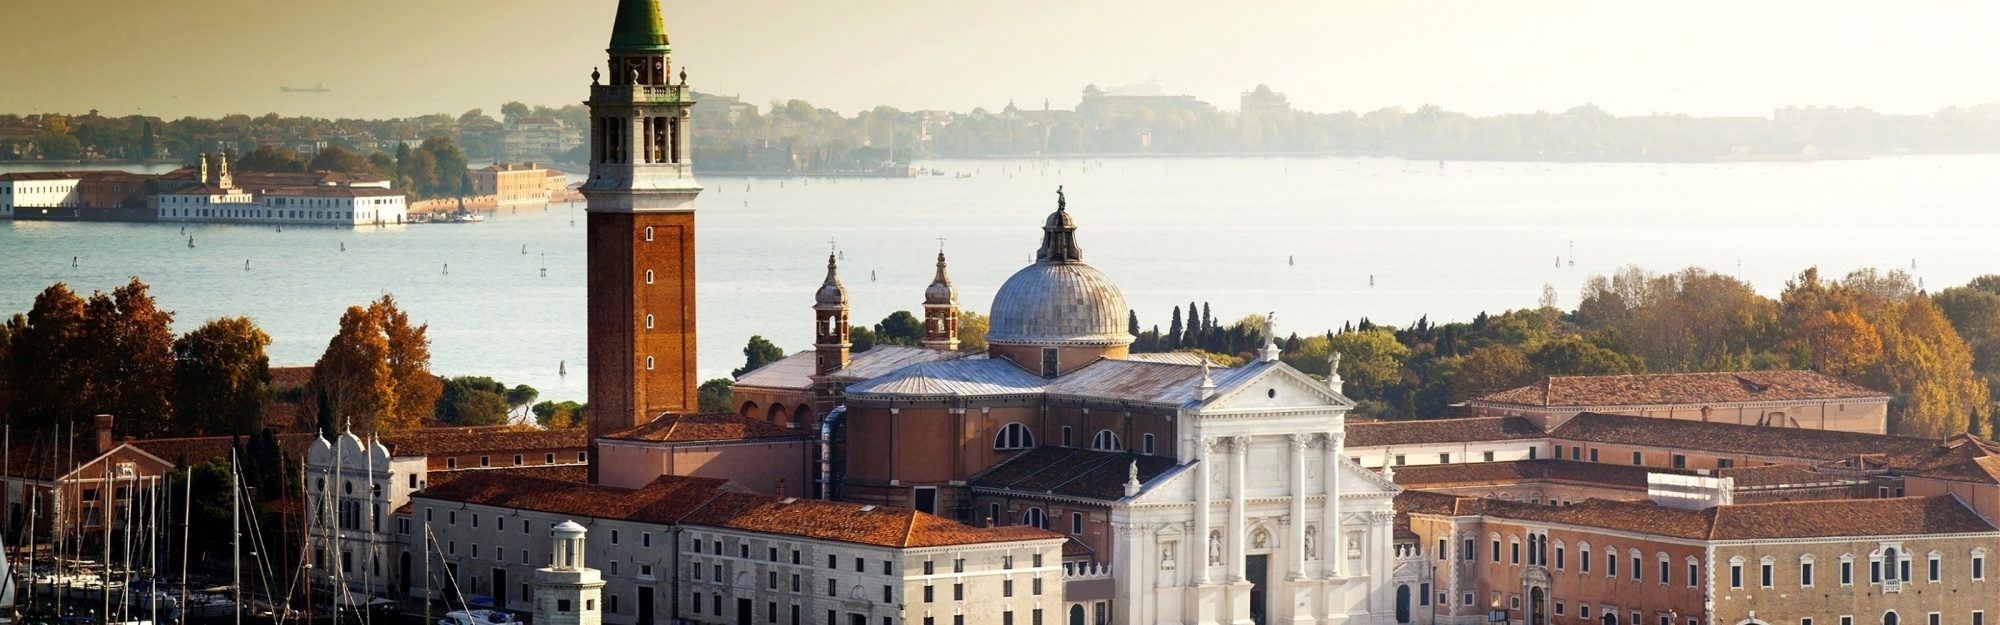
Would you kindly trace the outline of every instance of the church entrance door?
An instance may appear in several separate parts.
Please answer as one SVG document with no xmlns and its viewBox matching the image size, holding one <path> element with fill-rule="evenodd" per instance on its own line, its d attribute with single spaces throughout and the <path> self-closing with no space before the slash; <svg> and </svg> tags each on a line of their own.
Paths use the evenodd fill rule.
<svg viewBox="0 0 2000 625">
<path fill-rule="evenodd" d="M 1533 587 L 1530 592 L 1530 614 L 1529 625 L 1546 625 L 1545 598 L 1545 590 L 1541 587 Z"/>
<path fill-rule="evenodd" d="M 1253 623 L 1264 625 L 1268 622 L 1267 617 L 1267 574 L 1269 555 L 1246 555 L 1245 575 L 1247 579 L 1252 585 L 1250 593 L 1250 617 Z"/>
</svg>

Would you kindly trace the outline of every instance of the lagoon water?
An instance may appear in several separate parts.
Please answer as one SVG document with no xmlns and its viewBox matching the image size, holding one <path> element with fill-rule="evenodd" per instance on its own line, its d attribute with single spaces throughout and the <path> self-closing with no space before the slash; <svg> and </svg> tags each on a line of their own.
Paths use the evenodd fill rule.
<svg viewBox="0 0 2000 625">
<path fill-rule="evenodd" d="M 698 241 L 701 375 L 719 378 L 741 363 L 746 337 L 761 334 L 790 351 L 810 348 L 811 295 L 823 276 L 829 239 L 838 245 L 856 323 L 873 322 L 896 310 L 918 311 L 942 236 L 964 307 L 984 312 L 997 286 L 1032 258 L 1057 185 L 1065 185 L 1086 260 L 1115 279 L 1143 324 L 1166 326 L 1172 306 L 1209 301 L 1219 320 L 1276 311 L 1282 332 L 1317 332 L 1363 317 L 1400 326 L 1427 314 L 1434 322 L 1535 305 L 1545 284 L 1555 286 L 1561 307 L 1573 307 L 1583 280 L 1630 263 L 1659 272 L 1695 265 L 1740 276 L 1774 296 L 1788 276 L 1814 264 L 1835 275 L 1860 267 L 1913 270 L 1933 290 L 2000 270 L 2000 155 L 1890 157 L 1811 163 L 1651 164 L 1434 162 L 1345 158 L 1158 158 L 932 161 L 920 165 L 974 176 L 907 179 L 703 178 Z M 273 365 L 310 365 L 324 348 L 343 309 L 392 292 L 412 317 L 430 323 L 434 370 L 445 375 L 477 374 L 537 387 L 546 399 L 584 398 L 584 218 L 581 204 L 502 210 L 484 223 L 349 229 L 200 225 L 78 223 L 0 222 L 0 312 L 26 311 L 41 288 L 61 280 L 82 291 L 112 288 L 134 275 L 147 282 L 182 332 L 214 316 L 248 315 L 273 336 Z"/>
</svg>

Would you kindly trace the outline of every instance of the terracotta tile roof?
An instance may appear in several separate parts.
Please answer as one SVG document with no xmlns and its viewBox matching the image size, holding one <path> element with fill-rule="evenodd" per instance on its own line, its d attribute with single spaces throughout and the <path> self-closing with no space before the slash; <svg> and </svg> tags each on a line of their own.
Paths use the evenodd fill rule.
<svg viewBox="0 0 2000 625">
<path fill-rule="evenodd" d="M 1479 515 L 1501 519 L 1561 524 L 1705 541 L 1762 540 L 1997 532 L 1995 528 L 1953 496 L 1876 499 L 1847 499 L 1760 503 L 1720 506 L 1703 510 L 1687 510 L 1646 503 L 1591 499 L 1567 507 L 1407 491 L 1397 496 L 1397 510 L 1404 514 Z"/>
<path fill-rule="evenodd" d="M 582 484 L 588 484 L 588 466 L 584 464 L 568 464 L 566 465 L 547 465 L 515 466 L 479 469 L 468 469 L 437 471 L 428 471 L 425 478 L 427 487 L 434 487 L 443 485 L 470 475 L 495 473 L 515 477 L 528 477 Z"/>
<path fill-rule="evenodd" d="M 1714 521 L 1710 539 L 1725 540 L 1937 534 L 1994 532 L 1995 528 L 1953 496 L 1857 499 L 1825 501 L 1782 502 L 1718 507 L 1711 510 Z"/>
<path fill-rule="evenodd" d="M 1713 452 L 1759 456 L 1792 458 L 1809 461 L 1834 461 L 1872 454 L 1903 456 L 1925 453 L 1940 442 L 1930 439 L 1811 429 L 1770 427 L 1582 412 L 1550 432 L 1549 437 L 1560 440 L 1682 449 L 1696 449 Z"/>
<path fill-rule="evenodd" d="M 1425 465 L 1397 467 L 1394 475 L 1395 483 L 1408 489 L 1435 489 L 1465 486 L 1500 485 L 1539 482 L 1561 482 L 1594 485 L 1644 492 L 1647 488 L 1647 474 L 1654 472 L 1689 474 L 1694 472 L 1629 465 L 1541 459 L 1503 462 L 1489 462 Z"/>
<path fill-rule="evenodd" d="M 1778 371 L 1683 373 L 1595 376 L 1551 376 L 1534 384 L 1478 397 L 1475 402 L 1546 407 L 1582 407 L 1619 406 L 1878 398 L 1887 400 L 1886 394 L 1815 372 L 1783 370 Z"/>
<path fill-rule="evenodd" d="M 1034 527 L 1021 525 L 986 528 L 975 528 L 914 510 L 808 499 L 784 498 L 746 493 L 724 494 L 684 519 L 685 524 L 805 537 L 851 543 L 891 547 L 923 547 L 1031 540 L 1060 539 L 1061 535 Z"/>
<path fill-rule="evenodd" d="M 262 195 L 276 197 L 334 197 L 338 198 L 404 196 L 403 192 L 375 187 L 319 186 L 313 187 L 281 188 L 263 191 Z"/>
<path fill-rule="evenodd" d="M 579 450 L 588 448 L 588 434 L 583 428 L 547 430 L 517 426 L 488 426 L 484 427 L 458 427 L 424 428 L 383 436 L 381 441 L 395 456 L 424 456 L 486 452 L 526 450 Z"/>
<path fill-rule="evenodd" d="M 1862 479 L 1818 471 L 1814 466 L 1785 464 L 1768 466 L 1719 469 L 1714 472 L 1715 477 L 1734 479 L 1736 489 L 1765 489 L 1787 487 L 1849 486 Z"/>
<path fill-rule="evenodd" d="M 1109 501 L 1122 500 L 1132 464 L 1137 462 L 1141 484 L 1148 482 L 1176 466 L 1176 461 L 1170 457 L 1123 452 L 1096 451 L 1078 448 L 1042 446 L 1023 452 L 973 477 L 970 481 L 975 488 L 995 489 L 1036 494 L 1046 494 Z"/>
<path fill-rule="evenodd" d="M 727 491 L 728 480 L 665 475 L 637 490 L 535 477 L 526 477 L 499 471 L 473 471 L 428 487 L 412 498 L 494 506 L 584 517 L 670 523 L 676 521 Z"/>
<path fill-rule="evenodd" d="M 269 368 L 271 386 L 277 387 L 281 386 L 302 387 L 310 380 L 313 370 L 313 366 L 290 366 L 280 367 L 274 366 Z"/>
<path fill-rule="evenodd" d="M 1467 418 L 1402 421 L 1379 421 L 1363 423 L 1349 423 L 1346 428 L 1345 446 L 1350 447 L 1381 447 L 1542 438 L 1547 435 L 1529 420 L 1518 417 L 1477 417 Z"/>
<path fill-rule="evenodd" d="M 716 442 L 763 439 L 795 438 L 812 439 L 810 431 L 789 428 L 727 412 L 720 413 L 664 414 L 649 423 L 605 435 L 606 439 L 673 443 L 684 442 Z"/>
<path fill-rule="evenodd" d="M 1058 534 L 1027 526 L 974 528 L 915 510 L 754 494 L 723 479 L 663 476 L 637 490 L 516 475 L 501 470 L 470 471 L 440 484 L 434 483 L 412 499 L 469 503 L 576 516 L 664 524 L 689 524 L 891 547 L 919 547 L 1061 538 Z"/>
<path fill-rule="evenodd" d="M 203 463 L 212 460 L 227 460 L 233 443 L 239 440 L 231 436 L 198 437 L 148 439 L 128 441 L 130 444 L 164 460 L 180 466 Z M 280 449 L 284 450 L 289 462 L 295 462 L 312 443 L 315 433 L 277 433 L 276 438 Z"/>
</svg>

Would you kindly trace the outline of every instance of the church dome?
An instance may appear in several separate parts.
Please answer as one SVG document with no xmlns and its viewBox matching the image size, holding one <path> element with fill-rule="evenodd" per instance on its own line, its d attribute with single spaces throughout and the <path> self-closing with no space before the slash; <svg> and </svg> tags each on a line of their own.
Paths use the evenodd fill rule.
<svg viewBox="0 0 2000 625">
<path fill-rule="evenodd" d="M 1115 284 L 1106 275 L 1082 262 L 1073 219 L 1066 211 L 1066 201 L 1058 188 L 1058 210 L 1045 220 L 1043 242 L 1035 263 L 1016 272 L 1000 287 L 993 302 L 986 340 L 989 344 L 1054 346 L 1075 345 L 1117 346 L 1130 344 L 1135 338 L 1127 330 L 1128 306 Z"/>
<path fill-rule="evenodd" d="M 1131 343 L 1135 338 L 1127 332 L 1127 305 L 1116 285 L 1100 271 L 1081 262 L 1065 263 L 1043 261 L 1019 270 L 1001 286 L 993 301 L 986 341 L 991 344 L 1062 345 L 1122 345 Z"/>
</svg>

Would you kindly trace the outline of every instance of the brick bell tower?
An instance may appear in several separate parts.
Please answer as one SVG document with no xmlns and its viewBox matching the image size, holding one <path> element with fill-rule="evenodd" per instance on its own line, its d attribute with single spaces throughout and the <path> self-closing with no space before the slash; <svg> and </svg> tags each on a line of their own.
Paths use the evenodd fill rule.
<svg viewBox="0 0 2000 625">
<path fill-rule="evenodd" d="M 668 40 L 657 0 L 619 0 L 608 52 L 607 77 L 594 70 L 588 106 L 591 116 L 589 177 L 580 190 L 587 199 L 588 307 L 588 425 L 592 448 L 591 479 L 597 479 L 595 441 L 599 436 L 648 422 L 662 412 L 683 412 L 697 409 L 695 246 L 695 199 L 702 189 L 693 178 L 689 135 L 689 110 L 693 103 L 683 69 L 675 84 Z"/>
</svg>

